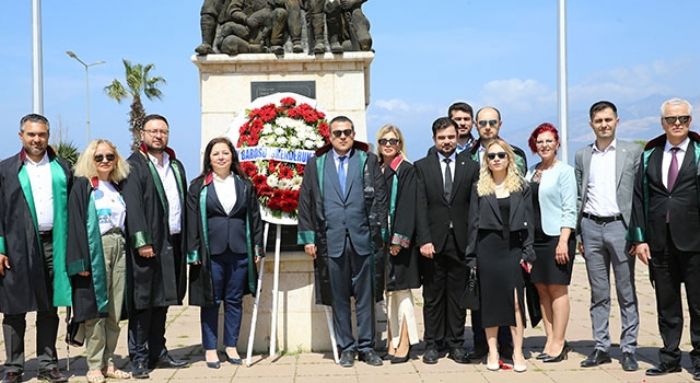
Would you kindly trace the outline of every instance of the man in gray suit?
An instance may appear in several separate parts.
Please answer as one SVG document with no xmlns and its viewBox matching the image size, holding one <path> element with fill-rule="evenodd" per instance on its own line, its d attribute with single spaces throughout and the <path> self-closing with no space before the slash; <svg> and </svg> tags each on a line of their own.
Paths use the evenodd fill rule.
<svg viewBox="0 0 700 383">
<path fill-rule="evenodd" d="M 379 166 L 377 156 L 368 151 L 368 145 L 354 141 L 355 132 L 352 121 L 346 117 L 340 116 L 330 121 L 331 144 L 319 149 L 307 164 L 300 192 L 299 205 L 298 243 L 304 245 L 305 252 L 314 259 L 316 302 L 322 304 L 331 305 L 333 309 L 333 320 L 338 347 L 341 352 L 340 366 L 352 368 L 356 352 L 360 352 L 358 359 L 375 366 L 382 365 L 382 360 L 373 350 L 375 332 L 374 306 L 375 300 L 382 296 L 383 281 L 381 281 L 384 250 L 382 234 L 387 228 L 387 198 L 385 181 Z M 352 335 L 350 297 L 355 297 L 358 341 Z"/>
<path fill-rule="evenodd" d="M 590 125 L 596 137 L 595 142 L 577 151 L 575 158 L 575 172 L 579 193 L 579 232 L 581 236 L 580 253 L 584 255 L 591 291 L 591 302 L 590 311 L 595 349 L 586 359 L 581 362 L 581 367 L 591 367 L 611 362 L 609 351 L 611 344 L 609 329 L 610 301 L 610 288 L 609 271 L 612 264 L 622 321 L 621 345 L 623 356 L 620 362 L 624 371 L 634 371 L 639 368 L 635 355 L 639 325 L 638 304 L 635 290 L 634 275 L 635 259 L 627 254 L 628 243 L 625 239 L 630 219 L 635 175 L 639 166 L 642 147 L 635 143 L 620 141 L 614 137 L 619 120 L 616 105 L 607 101 L 599 101 L 590 107 Z"/>
</svg>

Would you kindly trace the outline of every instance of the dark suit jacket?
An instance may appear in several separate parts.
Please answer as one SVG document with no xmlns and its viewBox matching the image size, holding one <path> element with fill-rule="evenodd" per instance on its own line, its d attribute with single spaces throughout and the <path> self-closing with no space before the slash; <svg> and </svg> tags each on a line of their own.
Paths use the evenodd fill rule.
<svg viewBox="0 0 700 383">
<path fill-rule="evenodd" d="M 511 235 L 519 235 L 522 249 L 521 258 L 525 261 L 532 263 L 536 258 L 533 247 L 534 235 L 534 222 L 533 201 L 529 185 L 525 184 L 524 190 L 510 194 L 510 207 L 509 224 Z M 477 239 L 479 230 L 488 230 L 503 231 L 503 222 L 497 198 L 494 194 L 479 197 L 475 186 L 471 195 L 468 230 L 468 244 L 466 250 L 467 256 L 476 256 Z"/>
<path fill-rule="evenodd" d="M 678 178 L 670 193 L 662 181 L 662 162 L 665 143 L 665 135 L 651 141 L 645 148 L 635 182 L 633 208 L 630 227 L 630 238 L 634 243 L 647 242 L 652 252 L 663 252 L 667 244 L 667 211 L 669 216 L 668 223 L 668 228 L 674 244 L 682 252 L 700 252 L 700 199 L 698 187 L 698 156 L 700 152 L 700 137 L 693 133 L 684 158 L 679 170 Z"/>
<path fill-rule="evenodd" d="M 220 201 L 213 183 L 208 186 L 208 190 L 206 206 L 207 212 L 207 220 L 209 240 L 209 250 L 212 255 L 216 255 L 224 253 L 228 249 L 235 253 L 244 254 L 247 252 L 246 247 L 246 233 L 245 222 L 247 211 L 247 207 L 245 203 L 247 201 L 246 190 L 241 179 L 235 177 L 235 183 L 236 201 L 230 213 L 226 213 Z"/>
<path fill-rule="evenodd" d="M 469 158 L 469 153 L 465 151 L 456 156 L 453 180 L 452 192 L 449 200 L 444 197 L 443 188 L 444 184 L 443 175 L 437 154 L 430 154 L 414 164 L 416 171 L 417 184 L 416 229 L 416 242 L 418 246 L 433 242 L 436 253 L 440 253 L 444 246 L 452 223 L 457 244 L 460 252 L 467 247 L 467 222 L 471 192 L 479 173 L 479 165 Z"/>
</svg>

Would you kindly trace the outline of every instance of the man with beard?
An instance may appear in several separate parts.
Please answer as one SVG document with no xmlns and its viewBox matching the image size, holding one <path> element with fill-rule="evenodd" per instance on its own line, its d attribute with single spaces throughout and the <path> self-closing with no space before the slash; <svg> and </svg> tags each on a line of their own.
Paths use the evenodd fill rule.
<svg viewBox="0 0 700 383">
<path fill-rule="evenodd" d="M 467 220 L 471 190 L 477 179 L 479 171 L 477 163 L 469 159 L 467 152 L 456 154 L 457 132 L 457 124 L 448 117 L 440 117 L 433 123 L 432 129 L 436 152 L 429 152 L 426 157 L 415 163 L 417 183 L 417 197 L 416 242 L 419 247 L 422 258 L 425 334 L 426 350 L 423 356 L 424 363 L 435 364 L 441 356 L 443 349 L 449 348 L 449 357 L 459 363 L 468 363 L 467 353 L 463 346 L 463 339 L 466 310 L 460 303 L 462 295 L 466 288 L 467 270 L 465 255 L 467 232 Z"/>
<path fill-rule="evenodd" d="M 487 106 L 480 109 L 476 115 L 477 127 L 479 134 L 479 139 L 473 145 L 469 151 L 473 160 L 477 162 L 481 161 L 486 146 L 495 138 L 500 138 L 499 134 L 502 124 L 500 111 L 494 107 Z M 527 162 L 525 152 L 517 146 L 510 144 L 516 156 L 516 166 L 523 177 L 527 172 Z"/>
<path fill-rule="evenodd" d="M 26 325 L 26 313 L 36 311 L 38 379 L 51 382 L 68 382 L 57 367 L 57 355 L 55 346 L 59 322 L 56 306 L 71 306 L 71 290 L 65 266 L 67 234 L 67 198 L 72 182 L 72 176 L 68 165 L 48 147 L 49 133 L 49 122 L 43 115 L 29 114 L 21 118 L 19 135 L 23 148 L 19 153 L 1 162 L 0 167 L 0 310 L 3 314 L 3 332 L 6 355 L 4 382 L 21 382 L 25 363 L 24 340 Z"/>
<path fill-rule="evenodd" d="M 473 122 L 473 108 L 468 104 L 464 102 L 455 102 L 448 109 L 448 117 L 452 119 L 457 125 L 457 134 L 458 132 L 456 151 L 458 154 L 463 151 L 471 149 L 476 140 L 471 133 Z"/>
<path fill-rule="evenodd" d="M 129 286 L 128 297 L 130 317 L 128 335 L 129 352 L 132 365 L 132 377 L 139 379 L 149 378 L 149 368 L 162 367 L 183 367 L 187 365 L 187 361 L 177 360 L 170 356 L 165 346 L 165 324 L 168 306 L 181 304 L 186 289 L 184 253 L 185 247 L 180 234 L 185 226 L 184 199 L 187 188 L 184 166 L 175 158 L 175 153 L 168 147 L 169 125 L 164 116 L 152 114 L 145 117 L 141 134 L 142 146 L 128 158 L 131 171 L 123 187 L 124 197 L 127 208 L 127 227 L 132 250 L 127 265 Z"/>
</svg>

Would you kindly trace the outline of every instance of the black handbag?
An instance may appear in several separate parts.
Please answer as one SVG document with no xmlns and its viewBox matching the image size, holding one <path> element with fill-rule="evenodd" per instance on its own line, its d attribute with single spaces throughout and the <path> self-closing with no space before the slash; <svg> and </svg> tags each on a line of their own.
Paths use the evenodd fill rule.
<svg viewBox="0 0 700 383">
<path fill-rule="evenodd" d="M 466 286 L 462 298 L 462 305 L 464 309 L 475 310 L 480 310 L 480 298 L 479 279 L 476 264 L 476 259 L 468 259 L 467 260 L 468 269 Z"/>
<path fill-rule="evenodd" d="M 67 312 L 67 316 L 66 320 L 67 324 L 67 329 L 65 339 L 65 341 L 68 345 L 76 347 L 80 347 L 84 346 L 85 336 L 84 322 L 77 322 L 74 317 L 71 316 L 71 312 L 70 307 Z"/>
</svg>

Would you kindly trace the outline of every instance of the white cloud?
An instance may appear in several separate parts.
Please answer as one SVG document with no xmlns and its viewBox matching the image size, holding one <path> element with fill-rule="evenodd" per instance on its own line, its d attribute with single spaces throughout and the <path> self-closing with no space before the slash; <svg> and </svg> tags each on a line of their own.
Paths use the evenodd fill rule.
<svg viewBox="0 0 700 383">
<path fill-rule="evenodd" d="M 406 111 L 411 110 L 407 102 L 403 100 L 397 99 L 390 99 L 388 100 L 378 100 L 373 104 L 378 108 L 383 109 L 391 112 L 396 111 Z"/>
<path fill-rule="evenodd" d="M 514 112 L 525 113 L 539 110 L 554 109 L 556 106 L 557 96 L 554 90 L 532 79 L 514 79 L 498 80 L 491 81 L 483 85 L 481 92 L 481 96 L 484 105 L 493 105 L 503 110 L 510 110 Z"/>
</svg>

